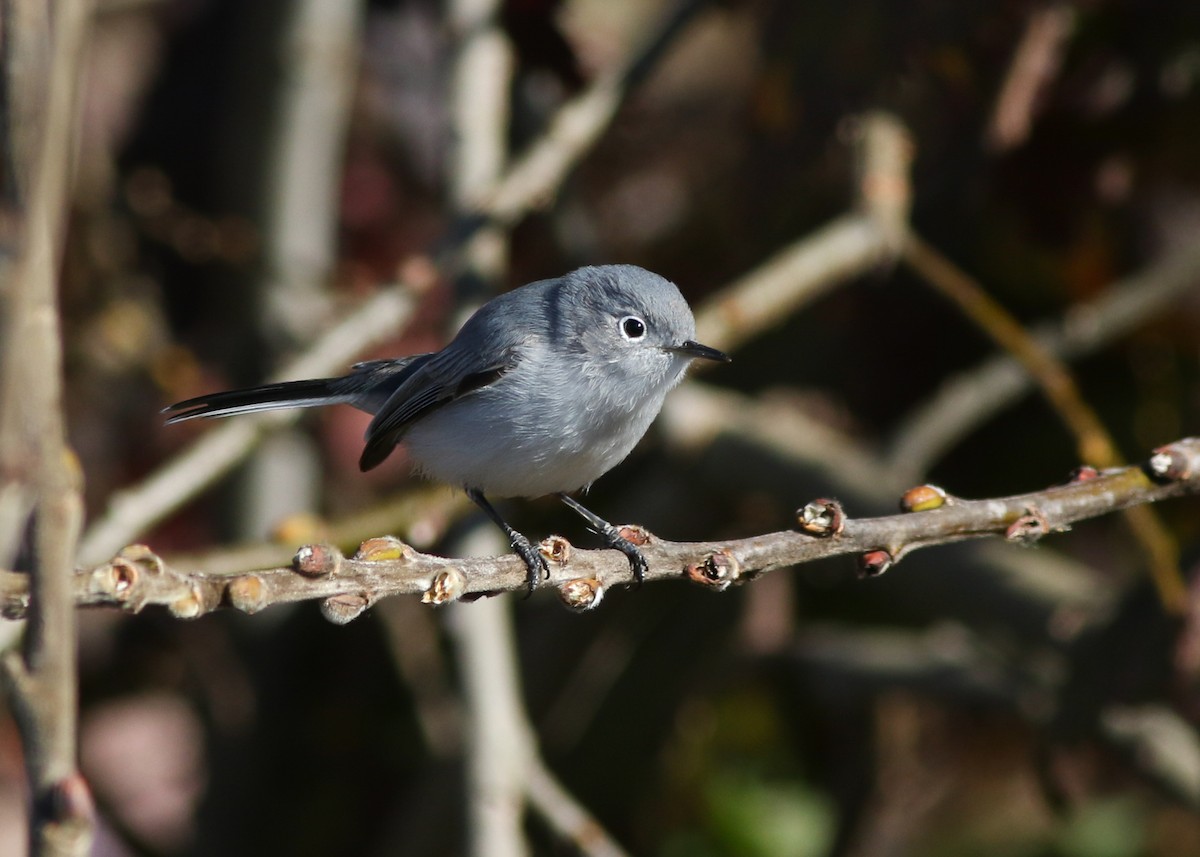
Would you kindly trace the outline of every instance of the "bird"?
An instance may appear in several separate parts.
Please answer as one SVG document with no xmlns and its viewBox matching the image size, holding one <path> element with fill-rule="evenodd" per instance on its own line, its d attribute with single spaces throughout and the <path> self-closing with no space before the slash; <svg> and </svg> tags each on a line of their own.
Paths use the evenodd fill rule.
<svg viewBox="0 0 1200 857">
<path fill-rule="evenodd" d="M 347 404 L 372 415 L 359 461 L 363 473 L 378 466 L 403 442 L 419 474 L 460 488 L 502 530 L 526 566 L 529 593 L 550 573 L 547 561 L 526 537 L 507 523 L 487 498 L 529 498 L 555 494 L 610 546 L 625 554 L 638 584 L 649 570 L 642 552 L 615 527 L 572 498 L 627 457 L 658 414 L 668 392 L 681 381 L 693 360 L 730 362 L 727 354 L 696 341 L 692 310 L 674 283 L 637 265 L 585 266 L 561 276 L 530 283 L 492 298 L 472 314 L 449 343 L 439 351 L 356 363 L 344 376 L 282 382 L 203 395 L 167 406 L 168 425 L 193 419 L 226 417 L 270 410 Z"/>
</svg>

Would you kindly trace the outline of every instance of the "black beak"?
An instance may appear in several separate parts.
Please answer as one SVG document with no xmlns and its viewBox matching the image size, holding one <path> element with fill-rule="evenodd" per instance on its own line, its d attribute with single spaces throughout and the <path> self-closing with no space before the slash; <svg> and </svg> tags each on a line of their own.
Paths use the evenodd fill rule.
<svg viewBox="0 0 1200 857">
<path fill-rule="evenodd" d="M 679 345 L 667 346 L 663 349 L 673 353 L 682 354 L 697 359 L 702 359 L 726 363 L 732 361 L 729 356 L 718 350 L 688 339 Z"/>
</svg>

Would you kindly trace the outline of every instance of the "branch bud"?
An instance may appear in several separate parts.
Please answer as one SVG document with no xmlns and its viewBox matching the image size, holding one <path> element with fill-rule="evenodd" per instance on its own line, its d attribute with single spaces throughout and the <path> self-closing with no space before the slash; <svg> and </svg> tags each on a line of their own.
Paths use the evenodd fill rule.
<svg viewBox="0 0 1200 857">
<path fill-rule="evenodd" d="M 1151 476 L 1160 481 L 1174 482 L 1190 478 L 1192 474 L 1192 463 L 1191 456 L 1177 444 L 1170 444 L 1156 449 L 1147 463 L 1147 468 Z"/>
<path fill-rule="evenodd" d="M 650 532 L 640 525 L 632 524 L 618 526 L 618 535 L 622 538 L 639 547 L 649 544 L 652 538 Z"/>
<path fill-rule="evenodd" d="M 453 566 L 448 566 L 435 575 L 429 587 L 423 594 L 421 599 L 423 603 L 438 605 L 456 600 L 461 596 L 465 588 L 465 579 L 461 571 Z"/>
<path fill-rule="evenodd" d="M 810 502 L 796 512 L 796 516 L 798 524 L 802 530 L 812 535 L 823 538 L 841 534 L 844 528 L 845 516 L 840 502 L 834 499 L 820 498 Z"/>
<path fill-rule="evenodd" d="M 306 577 L 322 577 L 336 574 L 340 569 L 343 558 L 342 554 L 336 547 L 326 544 L 314 544 L 301 546 L 293 558 L 293 570 Z"/>
<path fill-rule="evenodd" d="M 567 539 L 558 535 L 550 535 L 539 543 L 538 551 L 544 558 L 561 566 L 565 566 L 570 559 L 571 545 Z"/>
<path fill-rule="evenodd" d="M 396 537 L 390 535 L 367 539 L 361 543 L 354 557 L 356 560 L 369 561 L 408 561 L 412 559 L 414 551 L 411 547 Z"/>
<path fill-rule="evenodd" d="M 1005 538 L 1010 541 L 1022 544 L 1032 544 L 1051 531 L 1050 524 L 1041 511 L 1034 506 L 1026 510 L 1025 514 L 1016 519 L 1006 530 Z"/>
<path fill-rule="evenodd" d="M 572 579 L 563 584 L 559 589 L 559 595 L 563 604 L 574 611 L 584 611 L 592 609 L 598 606 L 602 600 L 604 592 L 604 587 L 601 581 L 594 577 Z"/>
<path fill-rule="evenodd" d="M 888 551 L 880 549 L 864 553 L 859 558 L 859 576 L 865 578 L 880 576 L 890 569 L 894 563 L 894 559 Z"/>
<path fill-rule="evenodd" d="M 253 574 L 248 574 L 237 577 L 228 584 L 227 591 L 229 600 L 233 607 L 248 614 L 254 614 L 268 606 L 265 588 L 262 578 Z"/>
<path fill-rule="evenodd" d="M 325 619 L 334 624 L 345 625 L 357 618 L 370 607 L 373 602 L 368 594 L 364 593 L 348 593 L 332 596 L 323 601 L 320 608 Z"/>
<path fill-rule="evenodd" d="M 684 570 L 684 575 L 693 582 L 713 589 L 718 592 L 722 592 L 738 579 L 740 572 L 740 562 L 727 550 L 722 550 L 709 555 L 701 562 L 687 565 Z"/>
<path fill-rule="evenodd" d="M 196 618 L 206 612 L 202 592 L 196 584 L 190 584 L 186 593 L 168 605 L 169 612 L 177 618 L 184 619 Z"/>
<path fill-rule="evenodd" d="M 1083 465 L 1074 469 L 1069 475 L 1068 484 L 1075 484 L 1090 481 L 1099 477 L 1100 473 L 1095 467 L 1088 465 Z"/>
<path fill-rule="evenodd" d="M 930 511 L 942 507 L 948 503 L 948 497 L 943 488 L 930 484 L 924 484 L 910 489 L 903 494 L 900 500 L 900 511 L 907 513 Z"/>
<path fill-rule="evenodd" d="M 108 564 L 94 574 L 92 580 L 102 592 L 117 601 L 123 603 L 127 602 L 139 579 L 138 565 L 119 555 Z"/>
</svg>

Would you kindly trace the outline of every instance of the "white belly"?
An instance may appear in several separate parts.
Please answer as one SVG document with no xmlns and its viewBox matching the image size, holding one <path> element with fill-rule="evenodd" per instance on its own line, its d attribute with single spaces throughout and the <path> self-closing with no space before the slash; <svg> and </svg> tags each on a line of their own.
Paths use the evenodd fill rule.
<svg viewBox="0 0 1200 857">
<path fill-rule="evenodd" d="M 587 379 L 580 377 L 575 384 L 550 384 L 533 368 L 519 369 L 490 388 L 480 389 L 419 419 L 403 439 L 419 471 L 440 482 L 475 489 L 494 497 L 532 497 L 584 488 L 624 459 L 634 448 L 660 410 L 665 394 L 676 382 L 686 364 L 681 362 L 678 373 L 645 390 L 636 401 L 619 393 L 605 397 L 589 392 Z M 564 407 L 563 396 L 571 396 L 576 406 Z M 614 385 L 599 385 L 605 391 Z"/>
</svg>

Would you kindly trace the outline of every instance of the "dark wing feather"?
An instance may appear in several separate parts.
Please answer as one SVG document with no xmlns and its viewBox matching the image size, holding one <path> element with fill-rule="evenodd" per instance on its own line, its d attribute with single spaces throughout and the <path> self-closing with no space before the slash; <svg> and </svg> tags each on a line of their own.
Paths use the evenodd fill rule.
<svg viewBox="0 0 1200 857">
<path fill-rule="evenodd" d="M 405 379 L 378 411 L 367 430 L 365 444 L 359 463 L 360 470 L 365 472 L 377 466 L 385 460 L 413 423 L 437 409 L 463 396 L 492 384 L 516 364 L 516 358 L 512 351 L 505 351 L 493 364 L 487 365 L 476 355 L 449 348 L 436 354 Z"/>
</svg>

